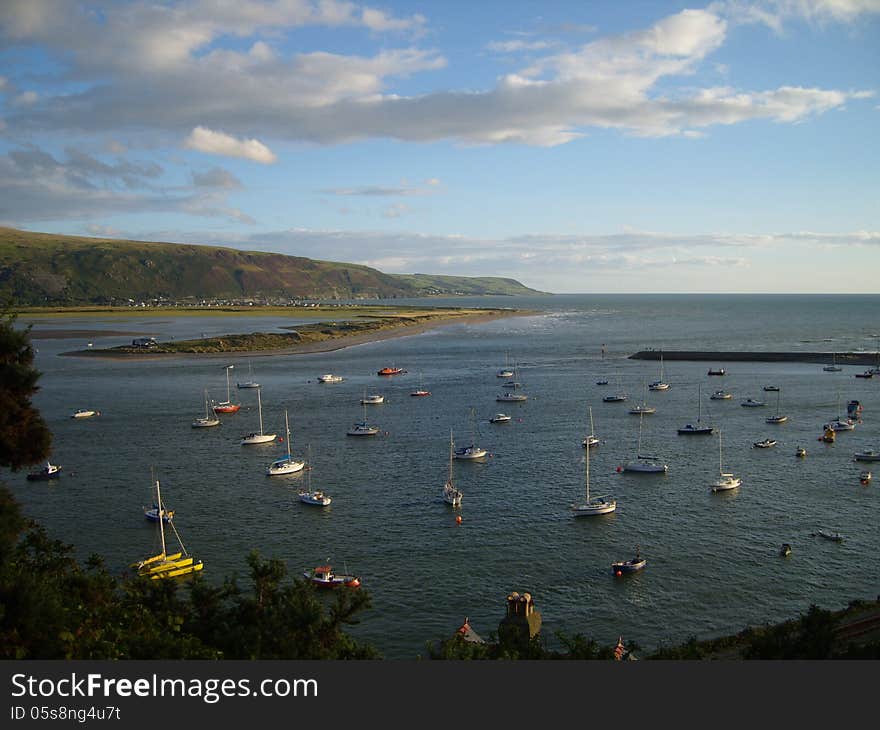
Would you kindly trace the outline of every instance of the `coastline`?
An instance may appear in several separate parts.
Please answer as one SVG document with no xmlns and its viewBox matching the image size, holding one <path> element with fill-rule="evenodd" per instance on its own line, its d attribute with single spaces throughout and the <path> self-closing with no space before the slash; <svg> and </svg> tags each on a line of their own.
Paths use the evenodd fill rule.
<svg viewBox="0 0 880 730">
<path fill-rule="evenodd" d="M 837 365 L 874 366 L 880 359 L 880 354 L 873 352 L 768 352 L 756 351 L 752 352 L 742 351 L 681 351 L 649 350 L 634 353 L 627 359 L 660 361 L 661 355 L 664 360 L 681 361 L 744 362 L 794 362 L 824 364 L 830 364 L 836 360 Z"/>
<path fill-rule="evenodd" d="M 459 324 L 481 324 L 500 319 L 518 316 L 530 316 L 540 313 L 532 310 L 492 310 L 482 313 L 477 311 L 439 314 L 426 321 L 402 324 L 385 329 L 360 333 L 344 334 L 317 341 L 270 349 L 241 349 L 207 352 L 180 351 L 176 352 L 141 352 L 105 350 L 81 350 L 58 353 L 63 356 L 105 359 L 153 360 L 157 359 L 184 358 L 214 359 L 227 358 L 231 355 L 250 357 L 282 356 L 331 352 L 349 347 L 401 337 L 418 335 L 437 328 Z"/>
</svg>

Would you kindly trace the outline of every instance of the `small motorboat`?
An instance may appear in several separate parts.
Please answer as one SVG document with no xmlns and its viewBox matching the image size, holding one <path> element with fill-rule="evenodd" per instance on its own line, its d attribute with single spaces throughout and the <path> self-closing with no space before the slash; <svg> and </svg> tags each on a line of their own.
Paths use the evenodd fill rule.
<svg viewBox="0 0 880 730">
<path fill-rule="evenodd" d="M 872 370 L 868 370 L 861 373 L 856 373 L 855 376 L 857 378 L 863 378 L 867 379 L 872 378 L 874 374 Z"/>
<path fill-rule="evenodd" d="M 791 545 L 787 543 L 783 543 L 780 550 L 780 555 L 784 557 L 788 557 L 791 555 L 792 551 Z"/>
<path fill-rule="evenodd" d="M 52 464 L 48 460 L 46 465 L 40 469 L 27 474 L 26 479 L 32 481 L 42 481 L 54 479 L 60 476 L 61 466 Z"/>
<path fill-rule="evenodd" d="M 803 447 L 798 447 L 796 451 L 796 455 L 797 457 L 802 458 L 806 457 L 807 453 L 805 448 Z"/>
<path fill-rule="evenodd" d="M 625 394 L 614 394 L 603 397 L 603 402 L 609 403 L 616 402 L 621 402 L 626 401 L 627 397 Z"/>
<path fill-rule="evenodd" d="M 327 373 L 321 376 L 317 379 L 319 383 L 334 383 L 343 382 L 344 378 L 341 376 Z"/>
<path fill-rule="evenodd" d="M 313 491 L 301 490 L 298 495 L 300 501 L 306 504 L 320 506 L 326 506 L 330 504 L 333 499 L 320 490 L 315 490 Z"/>
<path fill-rule="evenodd" d="M 767 385 L 769 386 L 764 386 L 763 389 L 766 392 L 777 392 L 781 389 L 777 386 L 773 385 Z"/>
<path fill-rule="evenodd" d="M 70 418 L 78 419 L 82 419 L 100 415 L 100 412 L 98 411 L 86 409 L 76 409 Z"/>
<path fill-rule="evenodd" d="M 829 424 L 825 424 L 824 428 L 823 435 L 819 437 L 819 440 L 828 443 L 834 443 L 836 438 L 835 430 L 831 428 Z"/>
<path fill-rule="evenodd" d="M 723 376 L 725 375 L 725 371 L 722 367 L 718 369 L 709 369 L 707 373 L 707 375 L 712 376 Z"/>
<path fill-rule="evenodd" d="M 498 413 L 494 415 L 489 419 L 489 423 L 505 423 L 511 421 L 511 416 L 502 413 Z"/>
<path fill-rule="evenodd" d="M 644 414 L 648 415 L 656 413 L 656 407 L 650 406 L 646 404 L 640 404 L 635 406 L 628 411 L 629 414 L 638 415 Z"/>
<path fill-rule="evenodd" d="M 302 574 L 310 583 L 318 587 L 325 588 L 334 588 L 342 586 L 356 588 L 360 586 L 360 581 L 359 577 L 352 575 L 337 574 L 333 572 L 330 565 L 317 566 L 311 571 L 306 571 Z"/>
<path fill-rule="evenodd" d="M 867 485 L 872 479 L 872 473 L 869 471 L 863 471 L 860 475 L 860 484 Z"/>
<path fill-rule="evenodd" d="M 754 447 L 759 448 L 769 448 L 774 446 L 778 443 L 776 440 L 767 438 L 761 441 L 754 442 Z"/>
<path fill-rule="evenodd" d="M 609 383 L 610 382 L 606 379 L 604 379 L 596 381 L 596 385 L 608 385 Z"/>
<path fill-rule="evenodd" d="M 638 571 L 644 568 L 646 564 L 646 559 L 640 556 L 639 548 L 637 547 L 635 556 L 629 560 L 615 562 L 611 565 L 613 574 L 616 576 L 620 576 L 626 573 L 630 573 Z"/>
<path fill-rule="evenodd" d="M 854 455 L 854 460 L 862 462 L 871 462 L 880 461 L 880 452 L 871 450 L 863 450 L 865 451 L 856 452 Z"/>
<path fill-rule="evenodd" d="M 813 536 L 817 536 L 832 541 L 837 542 L 841 542 L 845 539 L 842 534 L 838 532 L 833 532 L 819 529 L 816 533 L 812 533 Z"/>
<path fill-rule="evenodd" d="M 384 396 L 380 394 L 373 394 L 369 395 L 365 395 L 361 400 L 361 404 L 380 404 L 384 403 Z"/>
<path fill-rule="evenodd" d="M 767 405 L 766 402 L 760 401 L 752 398 L 748 398 L 740 404 L 744 407 L 763 407 Z"/>
<path fill-rule="evenodd" d="M 456 449 L 454 452 L 454 458 L 462 460 L 472 460 L 484 458 L 488 454 L 487 450 L 475 445 L 469 445 Z"/>
<path fill-rule="evenodd" d="M 528 396 L 521 393 L 506 392 L 502 394 L 499 394 L 496 398 L 496 402 L 523 402 L 528 400 Z"/>
<path fill-rule="evenodd" d="M 725 400 L 732 399 L 732 394 L 727 392 L 723 390 L 716 390 L 710 397 L 710 399 L 715 400 Z"/>
<path fill-rule="evenodd" d="M 173 520 L 174 510 L 170 510 L 160 507 L 158 503 L 154 503 L 152 507 L 144 510 L 144 514 L 147 519 L 154 522 L 158 522 L 161 516 L 163 523 L 167 524 Z"/>
</svg>

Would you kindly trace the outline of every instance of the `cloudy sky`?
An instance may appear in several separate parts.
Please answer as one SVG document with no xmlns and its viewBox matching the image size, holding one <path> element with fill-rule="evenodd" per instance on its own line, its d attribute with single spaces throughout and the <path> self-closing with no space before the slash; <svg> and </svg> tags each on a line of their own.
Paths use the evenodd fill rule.
<svg viewBox="0 0 880 730">
<path fill-rule="evenodd" d="M 0 225 L 78 235 L 214 244 L 367 264 L 387 272 L 507 276 L 550 292 L 878 292 L 880 243 L 880 0 L 720 0 L 703 4 L 652 0 L 530 1 L 414 0 L 365 4 L 340 0 L 3 0 L 0 4 Z"/>
</svg>

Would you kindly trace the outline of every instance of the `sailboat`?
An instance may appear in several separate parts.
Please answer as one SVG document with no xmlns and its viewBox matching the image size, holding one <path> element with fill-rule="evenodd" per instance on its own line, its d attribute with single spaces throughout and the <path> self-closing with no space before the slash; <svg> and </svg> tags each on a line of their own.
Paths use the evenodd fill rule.
<svg viewBox="0 0 880 730">
<path fill-rule="evenodd" d="M 838 390 L 837 399 L 837 410 L 838 414 L 836 419 L 825 425 L 834 432 L 841 431 L 852 431 L 855 427 L 854 421 L 848 417 L 844 420 L 841 416 L 840 405 L 840 393 Z"/>
<path fill-rule="evenodd" d="M 274 461 L 267 467 L 266 472 L 267 476 L 283 475 L 301 471 L 305 466 L 304 462 L 295 460 L 290 452 L 291 445 L 288 412 L 285 408 L 285 418 L 286 440 L 288 453 L 280 459 Z"/>
<path fill-rule="evenodd" d="M 786 422 L 788 419 L 788 415 L 780 414 L 779 410 L 781 394 L 781 390 L 777 390 L 777 394 L 776 413 L 772 416 L 765 419 L 765 422 L 771 424 L 777 424 Z"/>
<path fill-rule="evenodd" d="M 696 424 L 687 424 L 676 431 L 681 435 L 711 435 L 714 430 L 712 426 L 705 426 L 701 424 L 701 407 L 702 403 L 701 390 L 701 386 L 698 387 L 698 418 Z"/>
<path fill-rule="evenodd" d="M 379 429 L 377 426 L 369 425 L 366 418 L 366 404 L 362 398 L 362 403 L 364 411 L 363 420 L 359 423 L 356 424 L 345 433 L 351 436 L 372 436 L 379 433 Z"/>
<path fill-rule="evenodd" d="M 658 457 L 645 455 L 641 454 L 642 427 L 643 416 L 640 416 L 636 457 L 635 460 L 628 462 L 623 468 L 623 472 L 648 473 L 666 473 L 669 467 L 661 461 Z"/>
<path fill-rule="evenodd" d="M 617 392 L 613 394 L 603 397 L 603 401 L 608 403 L 613 402 L 622 402 L 627 400 L 627 395 L 622 391 L 619 373 L 617 376 Z"/>
<path fill-rule="evenodd" d="M 201 560 L 195 560 L 187 551 L 173 522 L 168 522 L 176 538 L 180 548 L 178 552 L 171 554 L 167 553 L 165 534 L 165 520 L 157 520 L 160 528 L 161 546 L 161 552 L 156 555 L 146 558 L 131 565 L 131 567 L 136 569 L 139 576 L 146 577 L 154 580 L 175 577 L 201 571 L 204 567 Z M 155 481 L 156 493 L 156 503 L 160 512 L 166 512 L 161 496 L 159 479 Z"/>
<path fill-rule="evenodd" d="M 830 372 L 838 372 L 843 369 L 837 365 L 836 353 L 832 353 L 832 364 L 823 367 L 823 371 Z"/>
<path fill-rule="evenodd" d="M 234 368 L 234 365 L 230 365 L 226 367 L 227 394 L 227 398 L 225 402 L 214 404 L 213 409 L 215 413 L 235 413 L 241 408 L 240 404 L 236 404 L 231 402 L 229 371 Z"/>
<path fill-rule="evenodd" d="M 453 464 L 454 444 L 452 431 L 450 431 L 449 463 L 448 468 L 448 477 L 443 488 L 442 495 L 445 502 L 455 507 L 460 507 L 462 502 L 463 494 L 454 484 L 453 479 Z"/>
<path fill-rule="evenodd" d="M 518 380 L 518 368 L 516 363 L 514 363 L 513 371 L 510 376 L 512 379 L 504 383 L 502 387 L 509 389 L 518 389 L 522 387 L 520 382 Z"/>
<path fill-rule="evenodd" d="M 645 390 L 645 398 L 640 405 L 639 403 L 629 410 L 629 413 L 634 415 L 645 414 L 652 414 L 656 412 L 656 408 L 647 404 L 647 393 L 648 387 L 646 383 Z"/>
<path fill-rule="evenodd" d="M 240 442 L 241 445 L 251 445 L 268 443 L 276 440 L 276 434 L 265 434 L 263 430 L 263 424 L 261 398 L 261 388 L 257 388 L 259 420 L 260 429 L 259 433 L 253 432 L 243 436 Z"/>
<path fill-rule="evenodd" d="M 237 388 L 242 389 L 255 388 L 259 388 L 261 385 L 253 380 L 252 365 L 249 360 L 249 380 L 245 382 L 241 382 L 237 383 Z"/>
<path fill-rule="evenodd" d="M 501 369 L 496 373 L 496 377 L 503 378 L 509 378 L 514 377 L 514 372 L 510 370 L 509 363 L 509 352 L 507 350 L 505 360 L 505 367 Z"/>
<path fill-rule="evenodd" d="M 648 388 L 653 391 L 663 391 L 669 389 L 670 385 L 664 381 L 664 377 L 663 356 L 661 351 L 660 356 L 660 375 L 658 380 L 648 385 Z"/>
<path fill-rule="evenodd" d="M 220 425 L 220 419 L 215 416 L 211 411 L 208 404 L 208 396 L 206 389 L 204 393 L 205 397 L 205 417 L 197 417 L 191 424 L 193 428 L 198 428 L 211 427 Z"/>
<path fill-rule="evenodd" d="M 333 499 L 321 490 L 312 490 L 311 483 L 311 473 L 312 469 L 311 450 L 309 445 L 308 452 L 308 460 L 309 462 L 307 470 L 307 484 L 305 489 L 299 491 L 299 500 L 306 504 L 318 506 L 328 506 Z"/>
<path fill-rule="evenodd" d="M 616 510 L 616 499 L 610 496 L 606 495 L 591 498 L 590 493 L 590 473 L 589 469 L 590 457 L 589 447 L 585 451 L 585 502 L 578 504 L 572 504 L 571 509 L 575 517 L 590 516 L 596 516 L 610 513 Z"/>
<path fill-rule="evenodd" d="M 715 492 L 730 490 L 740 486 L 742 482 L 741 478 L 737 477 L 732 473 L 723 471 L 722 460 L 722 447 L 721 432 L 719 429 L 719 477 L 712 485 L 712 491 Z"/>
<path fill-rule="evenodd" d="M 472 407 L 471 412 L 473 420 L 473 424 L 472 440 L 470 445 L 461 447 L 454 451 L 454 458 L 458 459 L 471 460 L 480 459 L 486 456 L 488 451 L 476 445 L 476 411 Z"/>
<path fill-rule="evenodd" d="M 600 440 L 596 435 L 595 437 L 593 419 L 592 409 L 590 406 L 589 410 L 590 420 L 590 432 L 583 441 L 582 444 L 584 448 L 593 447 L 599 444 Z"/>
<path fill-rule="evenodd" d="M 431 395 L 430 391 L 424 389 L 422 383 L 422 374 L 420 371 L 419 376 L 419 385 L 418 389 L 411 392 L 409 396 L 420 397 L 429 396 Z"/>
</svg>

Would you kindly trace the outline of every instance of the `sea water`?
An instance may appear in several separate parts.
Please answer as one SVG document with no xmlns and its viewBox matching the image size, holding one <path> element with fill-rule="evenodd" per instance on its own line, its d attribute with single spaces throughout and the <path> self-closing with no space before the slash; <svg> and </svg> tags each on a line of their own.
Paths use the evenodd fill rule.
<svg viewBox="0 0 880 730">
<path fill-rule="evenodd" d="M 815 363 L 663 362 L 667 392 L 646 391 L 646 384 L 660 378 L 660 362 L 628 359 L 638 350 L 877 351 L 879 296 L 629 295 L 558 295 L 545 297 L 414 300 L 414 304 L 522 308 L 533 313 L 478 324 L 456 323 L 416 335 L 309 355 L 114 360 L 60 356 L 69 351 L 126 344 L 136 335 L 181 339 L 233 332 L 273 331 L 302 321 L 280 317 L 33 318 L 40 389 L 34 400 L 54 433 L 52 459 L 65 470 L 55 483 L 26 482 L 24 472 L 3 474 L 27 512 L 84 558 L 97 552 L 115 573 L 156 549 L 158 529 L 142 515 L 153 500 L 151 473 L 155 473 L 186 548 L 205 562 L 205 580 L 247 576 L 248 551 L 285 560 L 293 576 L 327 561 L 339 572 L 357 573 L 373 604 L 350 631 L 392 660 L 425 656 L 427 642 L 450 637 L 465 619 L 484 637 L 496 631 L 510 591 L 530 592 L 543 618 L 542 633 L 550 647 L 560 646 L 556 633 L 582 634 L 610 646 L 621 636 L 649 649 L 796 617 L 814 603 L 830 610 L 876 595 L 880 568 L 870 556 L 880 542 L 878 486 L 860 484 L 855 451 L 880 448 L 880 378 L 856 379 L 864 366 L 828 373 Z M 307 506 L 296 499 L 306 473 L 267 478 L 265 466 L 288 451 L 288 443 L 241 447 L 240 436 L 259 428 L 256 391 L 235 389 L 250 364 L 262 395 L 264 431 L 284 436 L 284 411 L 289 413 L 292 452 L 300 459 L 311 453 L 311 486 L 332 496 L 330 507 Z M 584 438 L 590 430 L 589 409 L 601 444 L 590 451 L 590 492 L 616 496 L 619 509 L 608 516 L 575 519 L 569 509 L 585 492 Z M 458 511 L 440 499 L 447 473 L 450 430 L 458 447 L 475 441 L 490 452 L 482 462 L 454 461 L 454 478 L 465 497 Z M 666 475 L 623 474 L 619 468 L 636 454 L 640 419 L 627 411 L 643 399 L 658 410 L 642 419 L 642 452 L 658 456 L 670 467 Z M 228 364 L 233 398 L 244 405 L 217 428 L 193 429 L 190 422 L 204 413 L 204 394 L 225 401 Z M 818 441 L 823 426 L 855 399 L 863 404 L 863 422 L 830 445 Z M 346 437 L 346 431 L 363 417 L 363 392 L 384 394 L 385 404 L 367 406 L 367 419 L 381 428 L 377 437 Z M 505 361 L 514 366 L 528 402 L 498 403 Z M 742 478 L 742 487 L 724 494 L 710 492 L 719 471 L 718 428 L 722 434 L 722 467 Z M 610 564 L 633 556 L 637 546 L 649 564 L 638 574 L 614 577 Z M 679 436 L 676 430 L 698 419 L 717 428 L 714 436 Z M 776 384 L 784 425 L 764 423 L 777 410 L 777 393 L 762 390 Z M 99 409 L 101 416 L 83 420 L 69 418 L 76 408 Z M 813 536 L 819 528 L 842 532 L 842 544 Z M 621 389 L 629 395 L 624 403 L 602 403 L 603 396 Z M 64 330 L 93 331 L 88 337 L 46 337 Z M 405 375 L 378 377 L 380 367 L 404 367 Z M 734 393 L 730 401 L 708 399 L 718 387 Z M 343 375 L 343 383 L 318 384 L 323 373 Z M 751 446 L 767 436 L 779 441 L 771 450 Z M 742 408 L 747 397 L 767 401 L 766 408 Z M 505 425 L 487 422 L 498 411 L 513 416 Z M 723 378 L 707 376 L 709 367 L 727 370 Z M 780 557 L 781 543 L 792 544 L 791 557 Z M 431 396 L 410 397 L 420 384 Z"/>
</svg>

